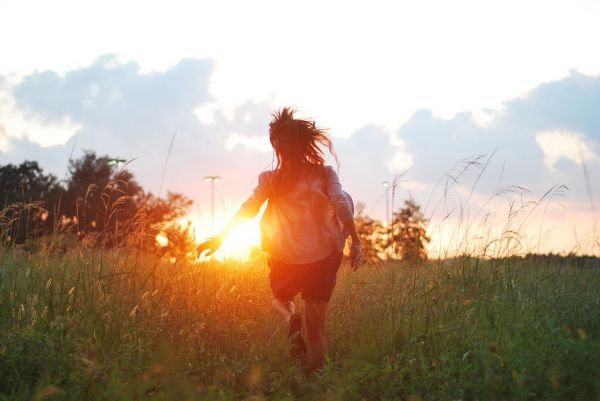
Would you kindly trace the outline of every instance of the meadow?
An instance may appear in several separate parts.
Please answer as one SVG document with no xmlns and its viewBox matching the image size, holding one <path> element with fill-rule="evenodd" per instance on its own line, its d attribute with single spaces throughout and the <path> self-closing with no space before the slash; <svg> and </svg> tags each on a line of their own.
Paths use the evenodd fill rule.
<svg viewBox="0 0 600 401">
<path fill-rule="evenodd" d="M 67 236 L 39 243 L 37 249 L 0 248 L 0 400 L 350 400 L 600 400 L 600 272 L 596 262 L 574 257 L 451 258 L 415 264 L 394 261 L 375 266 L 366 265 L 354 273 L 345 262 L 338 275 L 338 283 L 330 305 L 328 325 L 329 361 L 321 373 L 306 377 L 303 366 L 289 357 L 286 340 L 287 326 L 272 313 L 267 268 L 262 255 L 256 254 L 250 262 L 170 260 L 128 248 L 86 248 Z"/>
</svg>

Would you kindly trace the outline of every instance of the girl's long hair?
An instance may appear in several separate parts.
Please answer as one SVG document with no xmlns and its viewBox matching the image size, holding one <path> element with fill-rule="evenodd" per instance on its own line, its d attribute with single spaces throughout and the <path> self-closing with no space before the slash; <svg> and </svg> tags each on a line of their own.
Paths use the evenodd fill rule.
<svg viewBox="0 0 600 401">
<path fill-rule="evenodd" d="M 302 172 L 309 174 L 325 164 L 324 154 L 320 146 L 325 146 L 337 162 L 337 157 L 332 144 L 324 129 L 317 127 L 314 121 L 294 118 L 295 109 L 285 107 L 273 114 L 273 118 L 270 124 L 270 141 L 274 150 L 277 161 L 271 192 L 275 195 L 289 189 L 299 179 Z"/>
</svg>

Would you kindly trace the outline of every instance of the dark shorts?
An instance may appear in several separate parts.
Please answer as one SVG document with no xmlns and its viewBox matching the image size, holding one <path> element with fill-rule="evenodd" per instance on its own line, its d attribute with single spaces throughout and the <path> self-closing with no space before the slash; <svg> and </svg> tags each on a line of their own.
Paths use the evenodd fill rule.
<svg viewBox="0 0 600 401">
<path fill-rule="evenodd" d="M 305 301 L 323 303 L 329 302 L 336 283 L 336 275 L 342 260 L 342 252 L 336 252 L 326 258 L 315 262 L 304 264 L 288 264 L 269 258 L 268 263 L 270 270 L 269 280 L 274 297 L 286 302 L 292 300 L 294 296 L 300 293 Z"/>
</svg>

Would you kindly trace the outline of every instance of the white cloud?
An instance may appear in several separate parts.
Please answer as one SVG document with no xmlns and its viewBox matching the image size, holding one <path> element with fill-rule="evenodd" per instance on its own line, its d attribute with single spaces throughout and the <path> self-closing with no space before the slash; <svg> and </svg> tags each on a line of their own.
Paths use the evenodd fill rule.
<svg viewBox="0 0 600 401">
<path fill-rule="evenodd" d="M 535 140 L 544 153 L 544 160 L 548 168 L 552 170 L 560 159 L 566 159 L 580 165 L 597 157 L 597 155 L 587 141 L 582 133 L 578 132 L 562 130 L 552 130 L 542 132 L 536 135 Z"/>
<path fill-rule="evenodd" d="M 215 124 L 215 114 L 218 109 L 218 105 L 214 104 L 205 104 L 195 109 L 193 113 L 194 113 L 200 122 L 206 125 L 211 125 Z"/>
<path fill-rule="evenodd" d="M 7 152 L 11 147 L 11 143 L 9 137 L 1 133 L 1 130 L 0 132 L 0 152 Z M 0 130 L 2 129 L 0 126 Z"/>
<path fill-rule="evenodd" d="M 394 175 L 402 173 L 409 169 L 414 164 L 414 160 L 412 155 L 406 148 L 405 142 L 401 139 L 397 133 L 392 133 L 389 138 L 389 144 L 395 148 L 395 151 L 391 159 L 387 159 L 386 166 L 390 174 Z"/>
<path fill-rule="evenodd" d="M 393 175 L 401 173 L 412 167 L 413 163 L 413 158 L 411 154 L 402 147 L 396 151 L 391 159 L 387 161 L 386 165 L 390 173 Z"/>
<path fill-rule="evenodd" d="M 473 121 L 478 127 L 483 128 L 488 128 L 492 126 L 502 114 L 502 105 L 500 105 L 498 110 L 496 109 L 485 109 L 473 110 L 471 113 L 471 117 Z"/>
<path fill-rule="evenodd" d="M 235 108 L 240 106 L 239 105 L 233 106 L 228 106 L 215 101 L 211 103 L 203 104 L 194 110 L 194 113 L 200 122 L 206 125 L 214 125 L 224 121 L 217 119 L 220 115 L 225 121 L 232 122 L 235 118 Z M 246 122 L 250 119 L 250 115 L 246 114 L 244 118 Z"/>
<path fill-rule="evenodd" d="M 16 139 L 27 139 L 31 142 L 36 143 L 44 147 L 48 147 L 65 143 L 70 138 L 82 127 L 81 124 L 76 123 L 68 117 L 64 117 L 56 121 L 46 121 L 42 118 L 33 116 L 29 116 L 16 106 L 14 97 L 7 91 L 0 91 L 0 151 L 7 152 L 12 148 L 12 141 Z"/>
<path fill-rule="evenodd" d="M 504 0 L 492 2 L 427 0 L 418 2 L 347 2 L 343 4 L 344 18 L 339 18 L 340 2 L 305 1 L 300 8 L 295 3 L 272 0 L 191 2 L 183 0 L 144 3 L 142 19 L 138 2 L 108 1 L 82 4 L 69 0 L 56 0 L 50 3 L 22 0 L 5 3 L 3 15 L 11 15 L 0 26 L 0 38 L 8 38 L 19 32 L 18 40 L 3 40 L 1 73 L 14 72 L 25 74 L 35 69 L 64 71 L 85 65 L 99 53 L 116 52 L 126 60 L 138 60 L 143 72 L 169 70 L 182 56 L 215 59 L 216 67 L 211 82 L 211 93 L 224 104 L 232 105 L 276 95 L 282 103 L 300 106 L 323 124 L 346 137 L 367 122 L 390 127 L 399 125 L 417 108 L 429 107 L 435 115 L 449 118 L 459 111 L 495 106 L 500 101 L 530 88 L 536 83 L 559 78 L 572 68 L 595 73 L 600 69 L 600 54 L 597 50 L 599 2 L 587 0 L 561 2 Z M 37 29 L 23 30 L 23 20 Z M 538 18 L 540 8 L 544 10 L 544 18 Z M 536 48 L 536 57 L 530 57 L 532 48 Z M 134 19 L 137 27 L 132 32 L 131 23 Z M 311 29 L 306 29 L 306 21 L 310 21 Z M 513 60 L 528 60 L 524 64 Z"/>
</svg>

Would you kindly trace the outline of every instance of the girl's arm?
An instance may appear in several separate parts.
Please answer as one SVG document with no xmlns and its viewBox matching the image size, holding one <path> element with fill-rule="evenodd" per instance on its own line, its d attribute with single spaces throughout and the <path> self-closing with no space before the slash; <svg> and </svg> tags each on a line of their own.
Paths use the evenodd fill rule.
<svg viewBox="0 0 600 401">
<path fill-rule="evenodd" d="M 362 251 L 358 234 L 355 226 L 353 214 L 353 207 L 347 194 L 343 191 L 336 172 L 331 167 L 327 167 L 328 174 L 327 183 L 327 193 L 331 201 L 335 211 L 344 228 L 345 237 L 350 236 L 352 240 L 350 251 L 351 265 L 355 271 L 358 267 L 362 256 Z"/>
<path fill-rule="evenodd" d="M 208 250 L 204 256 L 209 256 L 218 250 L 221 246 L 231 231 L 236 225 L 241 223 L 247 220 L 252 217 L 243 213 L 241 208 L 236 215 L 231 219 L 227 225 L 219 234 L 214 237 L 210 238 L 199 245 L 196 250 L 199 257 L 204 252 Z"/>
<path fill-rule="evenodd" d="M 207 250 L 206 257 L 217 251 L 223 243 L 231 231 L 235 226 L 248 220 L 257 215 L 262 205 L 268 197 L 270 185 L 270 172 L 264 172 L 259 175 L 258 184 L 253 193 L 242 205 L 236 215 L 231 219 L 223 230 L 217 235 L 200 244 L 197 248 L 198 255 L 200 255 Z"/>
</svg>

